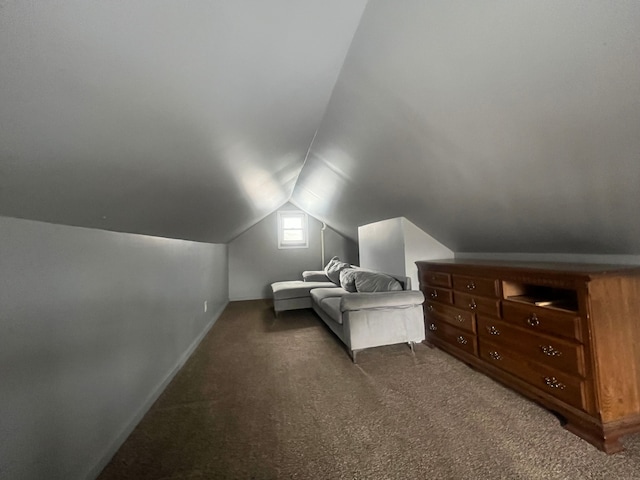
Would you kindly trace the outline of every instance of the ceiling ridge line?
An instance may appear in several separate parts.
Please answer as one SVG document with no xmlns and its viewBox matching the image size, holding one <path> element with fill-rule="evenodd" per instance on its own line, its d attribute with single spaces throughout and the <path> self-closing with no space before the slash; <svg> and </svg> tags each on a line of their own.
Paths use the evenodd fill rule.
<svg viewBox="0 0 640 480">
<path fill-rule="evenodd" d="M 354 29 L 343 59 L 328 97 L 317 128 L 311 141 L 301 168 L 295 181 L 288 201 L 291 202 L 293 198 L 300 176 L 302 173 L 309 157 L 316 137 L 320 129 L 324 124 L 328 108 L 334 96 L 336 88 L 352 49 L 354 40 L 356 38 L 358 31 L 361 27 L 364 16 L 369 5 L 369 0 L 367 0 L 360 15 L 356 28 Z"/>
<path fill-rule="evenodd" d="M 310 155 L 312 147 L 314 143 L 319 130 L 319 126 L 315 131 L 308 148 L 302 164 L 293 184 L 293 188 L 292 188 L 287 201 L 291 202 L 292 197 L 299 180 L 300 176 L 302 173 Z"/>
</svg>

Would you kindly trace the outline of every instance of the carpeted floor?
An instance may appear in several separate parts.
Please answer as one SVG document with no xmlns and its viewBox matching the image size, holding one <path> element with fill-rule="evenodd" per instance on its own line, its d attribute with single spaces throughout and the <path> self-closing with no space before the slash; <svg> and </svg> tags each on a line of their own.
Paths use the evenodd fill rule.
<svg viewBox="0 0 640 480">
<path fill-rule="evenodd" d="M 355 366 L 338 341 L 309 310 L 285 312 L 275 319 L 268 301 L 232 302 L 193 355 L 105 469 L 99 479 L 451 479 L 640 479 L 640 434 L 625 438 L 625 452 L 609 456 L 560 427 L 554 415 L 438 350 L 418 345 L 414 356 L 405 344 L 362 351 Z"/>
</svg>

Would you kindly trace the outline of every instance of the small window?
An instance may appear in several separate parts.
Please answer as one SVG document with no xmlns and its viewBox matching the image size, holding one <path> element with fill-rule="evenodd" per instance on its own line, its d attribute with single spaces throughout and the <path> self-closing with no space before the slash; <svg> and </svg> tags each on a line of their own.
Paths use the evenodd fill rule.
<svg viewBox="0 0 640 480">
<path fill-rule="evenodd" d="M 308 248 L 308 226 L 307 215 L 301 211 L 278 211 L 278 248 L 282 249 L 289 248 Z"/>
</svg>

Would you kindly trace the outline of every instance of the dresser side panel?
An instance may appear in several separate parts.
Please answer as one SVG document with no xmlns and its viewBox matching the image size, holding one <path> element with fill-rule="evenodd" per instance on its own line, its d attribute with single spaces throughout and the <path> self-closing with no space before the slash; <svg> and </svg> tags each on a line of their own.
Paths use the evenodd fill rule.
<svg viewBox="0 0 640 480">
<path fill-rule="evenodd" d="M 589 324 L 598 408 L 603 423 L 617 421 L 630 416 L 637 415 L 640 410 L 640 276 L 620 276 L 595 278 L 588 284 Z"/>
</svg>

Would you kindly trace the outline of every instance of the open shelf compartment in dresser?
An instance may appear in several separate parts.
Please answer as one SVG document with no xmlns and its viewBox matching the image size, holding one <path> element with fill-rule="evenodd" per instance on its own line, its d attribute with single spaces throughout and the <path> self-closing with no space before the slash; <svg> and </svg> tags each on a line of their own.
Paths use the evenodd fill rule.
<svg viewBox="0 0 640 480">
<path fill-rule="evenodd" d="M 502 285 L 503 299 L 513 301 L 519 302 L 541 307 L 545 307 L 573 312 L 578 312 L 578 295 L 575 290 L 539 285 L 528 283 L 509 281 L 502 281 Z"/>
</svg>

